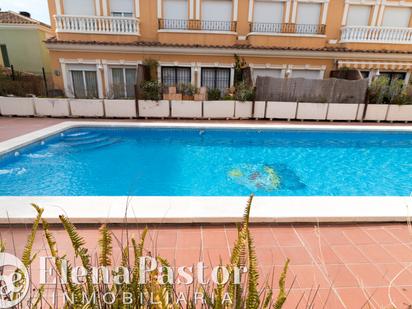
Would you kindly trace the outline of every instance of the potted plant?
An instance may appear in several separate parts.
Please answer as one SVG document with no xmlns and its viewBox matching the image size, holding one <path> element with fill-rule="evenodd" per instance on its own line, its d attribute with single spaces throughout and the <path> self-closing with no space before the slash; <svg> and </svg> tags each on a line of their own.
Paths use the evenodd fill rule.
<svg viewBox="0 0 412 309">
<path fill-rule="evenodd" d="M 146 100 L 152 100 L 157 101 L 161 99 L 162 86 L 161 85 L 158 81 L 154 80 L 150 81 L 144 81 L 141 83 L 141 87 L 143 95 L 143 99 Z"/>
<path fill-rule="evenodd" d="M 178 92 L 182 94 L 182 99 L 185 100 L 194 100 L 194 96 L 196 92 L 196 87 L 191 84 L 190 84 L 180 83 L 177 88 Z"/>
<path fill-rule="evenodd" d="M 220 100 L 221 98 L 221 93 L 220 89 L 214 88 L 209 88 L 207 92 L 208 99 L 209 101 L 213 101 Z"/>
</svg>

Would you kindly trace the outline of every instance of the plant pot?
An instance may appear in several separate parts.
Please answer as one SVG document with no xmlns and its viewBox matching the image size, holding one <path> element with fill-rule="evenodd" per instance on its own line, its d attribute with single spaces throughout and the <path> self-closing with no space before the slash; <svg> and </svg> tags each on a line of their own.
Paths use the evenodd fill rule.
<svg viewBox="0 0 412 309">
<path fill-rule="evenodd" d="M 36 115 L 40 116 L 63 117 L 69 117 L 70 115 L 69 103 L 68 99 L 41 98 L 36 98 L 34 101 L 36 113 Z"/>
<path fill-rule="evenodd" d="M 201 118 L 202 116 L 202 102 L 200 101 L 187 101 L 184 100 L 180 101 L 171 101 L 171 103 L 172 117 L 181 118 Z"/>
<path fill-rule="evenodd" d="M 192 95 L 182 95 L 182 100 L 188 101 L 192 101 L 194 100 L 194 96 Z"/>
<path fill-rule="evenodd" d="M 170 111 L 169 101 L 162 100 L 162 101 L 143 100 L 139 100 L 138 102 L 139 110 L 139 116 L 141 117 L 152 118 L 158 118 L 169 117 Z"/>
<path fill-rule="evenodd" d="M 108 118 L 135 118 L 137 117 L 136 110 L 136 102 L 133 100 L 104 100 L 104 104 L 106 116 Z"/>
<path fill-rule="evenodd" d="M 268 101 L 267 104 L 266 113 L 265 118 L 272 119 L 296 119 L 297 103 L 295 102 L 284 102 L 272 101 Z"/>
</svg>

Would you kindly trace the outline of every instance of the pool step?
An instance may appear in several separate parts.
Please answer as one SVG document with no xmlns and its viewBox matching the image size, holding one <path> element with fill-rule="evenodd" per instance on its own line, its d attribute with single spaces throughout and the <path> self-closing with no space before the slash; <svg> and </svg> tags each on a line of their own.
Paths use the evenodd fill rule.
<svg viewBox="0 0 412 309">
<path fill-rule="evenodd" d="M 97 133 L 87 133 L 83 135 L 73 135 L 75 136 L 68 135 L 63 135 L 61 138 L 62 140 L 67 141 L 79 141 L 91 139 L 96 138 L 103 135 Z"/>
<path fill-rule="evenodd" d="M 108 147 L 121 142 L 121 139 L 112 138 L 108 138 L 104 140 L 100 140 L 99 142 L 95 143 L 90 143 L 73 146 L 67 147 L 67 144 L 65 147 L 65 151 L 72 153 L 82 152 L 91 151 L 103 148 Z"/>
</svg>

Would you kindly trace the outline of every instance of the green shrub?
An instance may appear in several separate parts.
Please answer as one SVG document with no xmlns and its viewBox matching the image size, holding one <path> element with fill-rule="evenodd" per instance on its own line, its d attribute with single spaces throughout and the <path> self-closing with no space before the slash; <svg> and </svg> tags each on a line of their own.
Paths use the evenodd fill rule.
<svg viewBox="0 0 412 309">
<path fill-rule="evenodd" d="M 183 94 L 181 95 L 189 96 L 193 96 L 195 95 L 197 90 L 195 86 L 189 83 L 179 83 L 177 87 L 177 92 Z"/>
<path fill-rule="evenodd" d="M 254 101 L 255 97 L 255 92 L 254 87 L 250 86 L 246 83 L 245 82 L 241 82 L 236 86 L 236 90 L 235 95 L 236 100 L 244 102 L 245 101 Z"/>
<path fill-rule="evenodd" d="M 220 100 L 221 98 L 221 93 L 220 89 L 214 88 L 209 88 L 207 94 L 208 92 L 208 100 L 212 100 L 210 101 L 216 100 Z"/>
<path fill-rule="evenodd" d="M 161 99 L 162 93 L 162 85 L 157 81 L 143 81 L 141 84 L 141 88 L 143 95 L 143 99 L 148 100 L 154 100 L 156 101 Z"/>
<path fill-rule="evenodd" d="M 385 76 L 381 76 L 375 79 L 374 79 L 369 87 L 368 91 L 369 103 L 376 104 L 384 104 L 386 100 L 389 84 L 389 79 Z"/>
<path fill-rule="evenodd" d="M 412 86 L 404 86 L 404 80 L 398 79 L 391 81 L 385 76 L 382 76 L 375 79 L 371 84 L 369 88 L 368 95 L 369 103 L 376 104 L 398 104 L 396 105 L 412 104 Z"/>
</svg>

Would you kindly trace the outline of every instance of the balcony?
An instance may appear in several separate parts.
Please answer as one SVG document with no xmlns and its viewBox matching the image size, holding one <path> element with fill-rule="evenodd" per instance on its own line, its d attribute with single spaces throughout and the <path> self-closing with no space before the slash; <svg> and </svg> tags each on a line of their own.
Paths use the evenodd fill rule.
<svg viewBox="0 0 412 309">
<path fill-rule="evenodd" d="M 326 25 L 318 24 L 304 24 L 282 23 L 264 23 L 254 22 L 250 24 L 250 32 L 261 33 L 283 34 L 316 35 L 324 35 L 326 30 Z"/>
<path fill-rule="evenodd" d="M 125 17 L 97 16 L 80 16 L 62 15 L 60 16 L 55 16 L 56 24 L 56 31 L 63 33 L 71 33 L 94 34 L 103 34 L 126 35 L 139 35 L 139 21 L 137 18 Z"/>
<path fill-rule="evenodd" d="M 180 30 L 178 31 L 189 30 L 201 31 L 212 32 L 237 32 L 237 22 L 233 21 L 217 21 L 195 20 L 190 20 L 168 19 L 158 19 L 158 28 L 161 30 Z"/>
<path fill-rule="evenodd" d="M 341 42 L 348 42 L 371 43 L 382 43 L 405 44 L 412 44 L 412 28 L 385 27 L 367 26 L 347 26 L 341 28 Z"/>
</svg>

